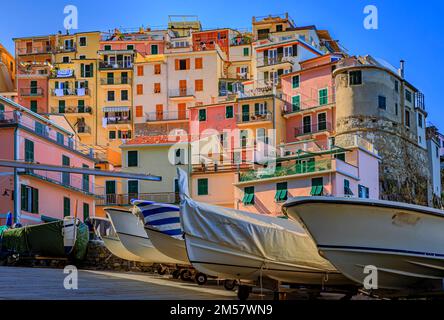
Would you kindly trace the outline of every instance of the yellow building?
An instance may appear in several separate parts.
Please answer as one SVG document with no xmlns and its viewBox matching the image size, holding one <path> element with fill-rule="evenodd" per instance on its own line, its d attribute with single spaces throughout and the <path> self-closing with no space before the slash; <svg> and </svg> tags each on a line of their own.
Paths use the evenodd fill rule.
<svg viewBox="0 0 444 320">
<path fill-rule="evenodd" d="M 0 92 L 11 92 L 15 90 L 15 60 L 13 56 L 0 44 Z"/>
</svg>

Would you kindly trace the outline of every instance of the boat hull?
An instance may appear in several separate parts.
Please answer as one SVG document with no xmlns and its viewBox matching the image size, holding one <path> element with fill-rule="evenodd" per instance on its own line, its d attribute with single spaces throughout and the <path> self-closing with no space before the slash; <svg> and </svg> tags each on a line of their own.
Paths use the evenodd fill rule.
<svg viewBox="0 0 444 320">
<path fill-rule="evenodd" d="M 367 277 L 372 266 L 377 267 L 377 289 L 405 290 L 427 290 L 442 289 L 442 280 L 444 276 L 444 251 L 441 246 L 444 241 L 444 217 L 436 210 L 422 207 L 383 201 L 357 200 L 313 197 L 291 200 L 284 205 L 285 210 L 290 218 L 299 220 L 304 224 L 316 243 L 321 255 L 325 257 L 341 272 L 350 279 L 362 285 Z"/>
<path fill-rule="evenodd" d="M 139 218 L 128 211 L 110 208 L 105 209 L 105 210 L 112 223 L 115 230 L 122 244 L 128 251 L 144 260 L 148 262 L 157 263 L 176 264 L 181 262 L 171 258 L 163 254 L 158 250 L 154 246 L 144 230 L 143 222 Z"/>
<path fill-rule="evenodd" d="M 147 235 L 156 249 L 160 251 L 163 254 L 183 264 L 188 265 L 190 264 L 187 254 L 184 240 L 178 239 L 146 226 L 145 225 L 145 230 Z"/>
</svg>

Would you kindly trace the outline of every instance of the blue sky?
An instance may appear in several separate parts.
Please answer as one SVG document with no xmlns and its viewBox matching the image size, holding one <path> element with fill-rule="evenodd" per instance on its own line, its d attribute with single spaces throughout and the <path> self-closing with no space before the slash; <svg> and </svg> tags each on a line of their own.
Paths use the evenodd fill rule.
<svg viewBox="0 0 444 320">
<path fill-rule="evenodd" d="M 371 0 L 349 0 L 333 1 L 329 0 L 307 1 L 268 0 L 204 1 L 177 0 L 161 1 L 140 0 L 120 1 L 73 0 L 69 1 L 51 0 L 16 0 L 3 3 L 2 10 L 7 18 L 0 19 L 0 42 L 13 52 L 13 37 L 48 34 L 63 30 L 63 6 L 71 4 L 76 5 L 79 11 L 79 31 L 106 31 L 116 27 L 165 26 L 168 20 L 168 15 L 186 14 L 199 16 L 204 28 L 228 26 L 234 28 L 251 28 L 251 17 L 288 12 L 298 26 L 315 24 L 319 29 L 328 29 L 334 39 L 339 39 L 341 44 L 352 54 L 370 54 L 384 59 L 398 67 L 400 58 L 406 60 L 406 78 L 426 95 L 426 107 L 429 114 L 428 120 L 444 131 L 444 119 L 439 101 L 443 92 L 440 76 L 444 70 L 443 64 L 440 59 L 444 49 L 444 18 L 444 1 L 429 1 Z M 363 27 L 364 7 L 371 4 L 378 8 L 379 18 L 379 30 L 367 30 Z"/>
</svg>

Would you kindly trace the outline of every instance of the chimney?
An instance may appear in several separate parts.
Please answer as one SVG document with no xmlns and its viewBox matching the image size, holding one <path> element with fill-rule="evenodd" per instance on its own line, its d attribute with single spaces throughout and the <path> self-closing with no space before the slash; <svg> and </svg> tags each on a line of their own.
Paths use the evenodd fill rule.
<svg viewBox="0 0 444 320">
<path fill-rule="evenodd" d="M 405 62 L 404 60 L 400 60 L 400 67 L 398 71 L 400 77 L 403 78 L 404 78 L 405 72 Z"/>
</svg>

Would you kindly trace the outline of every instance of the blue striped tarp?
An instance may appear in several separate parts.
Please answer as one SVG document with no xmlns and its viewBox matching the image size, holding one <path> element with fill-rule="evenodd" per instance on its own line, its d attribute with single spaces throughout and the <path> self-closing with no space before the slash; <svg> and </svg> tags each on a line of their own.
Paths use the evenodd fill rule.
<svg viewBox="0 0 444 320">
<path fill-rule="evenodd" d="M 174 237 L 178 239 L 182 239 L 182 234 L 183 232 L 180 223 L 180 218 L 179 207 L 170 204 L 158 203 L 153 201 L 131 200 L 131 203 L 139 209 L 143 216 L 145 224 L 163 233 Z"/>
</svg>

